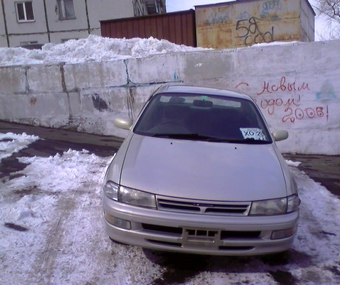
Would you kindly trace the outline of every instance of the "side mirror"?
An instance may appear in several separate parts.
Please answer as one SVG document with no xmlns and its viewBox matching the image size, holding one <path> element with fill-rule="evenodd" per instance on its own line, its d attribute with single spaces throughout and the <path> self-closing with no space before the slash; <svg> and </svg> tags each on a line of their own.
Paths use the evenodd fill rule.
<svg viewBox="0 0 340 285">
<path fill-rule="evenodd" d="M 134 122 L 130 119 L 115 118 L 113 122 L 115 127 L 122 129 L 129 130 L 133 123 Z"/>
<path fill-rule="evenodd" d="M 274 130 L 272 133 L 273 136 L 275 141 L 281 141 L 287 139 L 289 135 L 287 131 L 285 130 Z"/>
</svg>

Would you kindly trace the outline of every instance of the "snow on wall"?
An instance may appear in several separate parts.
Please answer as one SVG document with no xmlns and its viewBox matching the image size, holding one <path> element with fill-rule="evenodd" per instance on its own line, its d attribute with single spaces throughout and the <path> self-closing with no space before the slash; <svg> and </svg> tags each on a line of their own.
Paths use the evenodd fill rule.
<svg viewBox="0 0 340 285">
<path fill-rule="evenodd" d="M 340 154 L 340 41 L 262 45 L 245 48 L 221 50 L 203 50 L 165 53 L 149 55 L 142 58 L 125 58 L 99 62 L 35 64 L 0 67 L 0 120 L 58 128 L 69 128 L 84 132 L 124 137 L 127 132 L 115 128 L 112 122 L 115 117 L 128 116 L 135 118 L 151 93 L 164 83 L 181 83 L 210 85 L 237 89 L 251 95 L 262 111 L 272 129 L 287 129 L 290 135 L 289 140 L 277 143 L 281 151 L 311 154 Z"/>
</svg>

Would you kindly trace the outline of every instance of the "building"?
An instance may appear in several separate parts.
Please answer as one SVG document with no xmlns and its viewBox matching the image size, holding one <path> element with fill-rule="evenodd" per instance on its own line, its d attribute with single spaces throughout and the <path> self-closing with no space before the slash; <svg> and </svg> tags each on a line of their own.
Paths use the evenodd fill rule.
<svg viewBox="0 0 340 285">
<path fill-rule="evenodd" d="M 135 0 L 133 1 L 134 11 L 134 16 L 154 15 L 155 14 L 162 14 L 166 13 L 166 0 Z"/>
<path fill-rule="evenodd" d="M 71 39 L 85 38 L 90 34 L 100 35 L 100 20 L 121 18 L 164 13 L 166 12 L 165 0 L 86 0 L 82 1 L 78 0 L 20 0 L 16 1 L 8 0 L 0 0 L 0 47 L 38 47 L 46 43 L 61 43 Z"/>
<path fill-rule="evenodd" d="M 308 0 L 235 0 L 235 1 L 209 5 L 195 6 L 196 18 L 196 24 L 197 46 L 211 48 L 229 48 L 247 46 L 259 43 L 266 43 L 278 41 L 298 41 L 307 42 L 314 41 L 315 25 L 315 13 Z"/>
<path fill-rule="evenodd" d="M 250 46 L 254 44 L 281 41 L 289 42 L 294 41 L 309 42 L 314 41 L 315 25 L 315 13 L 308 0 L 234 0 L 234 1 L 215 4 L 195 6 L 195 10 L 184 11 L 140 17 L 106 20 L 101 22 L 102 37 L 123 37 L 127 38 L 138 37 L 142 38 L 153 37 L 160 39 L 165 39 L 177 44 L 181 44 L 198 47 L 221 49 Z"/>
<path fill-rule="evenodd" d="M 196 37 L 195 14 L 195 10 L 182 11 L 155 15 L 115 19 L 100 21 L 101 27 L 101 34 L 103 37 L 116 38 L 125 38 L 129 39 L 138 37 L 139 38 L 147 38 L 151 37 L 159 39 L 164 39 L 176 44 L 196 47 Z"/>
</svg>

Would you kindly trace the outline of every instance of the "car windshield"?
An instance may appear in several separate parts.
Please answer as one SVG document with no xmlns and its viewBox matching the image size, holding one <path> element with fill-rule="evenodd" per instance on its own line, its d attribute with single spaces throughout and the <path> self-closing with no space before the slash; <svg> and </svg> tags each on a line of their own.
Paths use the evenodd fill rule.
<svg viewBox="0 0 340 285">
<path fill-rule="evenodd" d="M 148 136 L 181 139 L 202 140 L 220 142 L 232 142 L 239 143 L 260 144 L 271 143 L 272 141 L 265 124 L 258 110 L 253 102 L 249 100 L 223 96 L 183 94 L 163 94 L 161 93 L 154 96 L 148 104 L 139 119 L 133 131 L 137 134 Z"/>
</svg>

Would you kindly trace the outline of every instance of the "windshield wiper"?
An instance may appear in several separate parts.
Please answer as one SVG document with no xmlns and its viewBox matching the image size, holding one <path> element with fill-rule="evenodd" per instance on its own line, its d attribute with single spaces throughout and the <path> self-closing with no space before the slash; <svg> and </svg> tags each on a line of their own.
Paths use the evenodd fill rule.
<svg viewBox="0 0 340 285">
<path fill-rule="evenodd" d="M 152 137 L 160 137 L 177 139 L 196 140 L 210 141 L 215 142 L 229 142 L 229 140 L 219 138 L 208 136 L 202 135 L 195 133 L 155 133 L 157 134 L 153 134 Z"/>
<path fill-rule="evenodd" d="M 242 144 L 268 144 L 272 143 L 270 141 L 262 140 L 257 140 L 253 138 L 248 138 L 244 139 L 234 139 L 236 140 L 232 139 L 227 142 L 233 143 Z"/>
<path fill-rule="evenodd" d="M 169 138 L 175 139 L 194 140 L 196 140 L 214 142 L 224 142 L 228 143 L 245 144 L 270 144 L 271 142 L 270 141 L 258 140 L 253 139 L 255 138 L 239 139 L 233 139 L 221 138 L 209 136 L 202 135 L 195 133 L 157 133 L 150 136 L 154 137 Z"/>
</svg>

